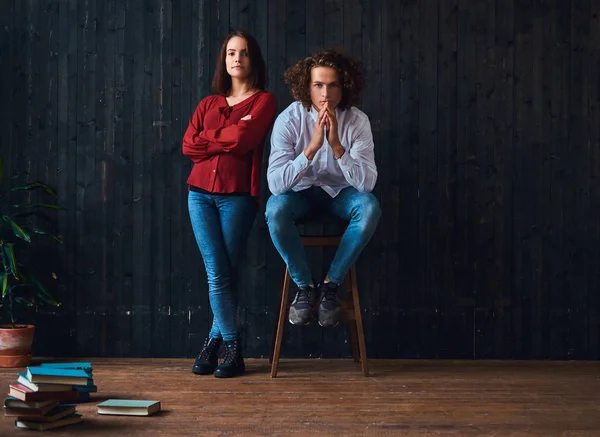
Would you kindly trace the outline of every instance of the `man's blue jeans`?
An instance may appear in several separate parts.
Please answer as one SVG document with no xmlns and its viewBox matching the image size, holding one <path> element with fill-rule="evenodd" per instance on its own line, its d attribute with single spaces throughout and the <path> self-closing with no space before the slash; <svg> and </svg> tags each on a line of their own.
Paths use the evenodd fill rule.
<svg viewBox="0 0 600 437">
<path fill-rule="evenodd" d="M 325 212 L 350 222 L 342 237 L 341 241 L 327 275 L 330 281 L 341 285 L 350 267 L 356 260 L 373 235 L 380 218 L 381 212 L 378 200 L 370 193 L 360 192 L 352 187 L 348 187 L 341 191 L 335 198 L 331 198 L 328 194 L 319 187 L 313 187 L 299 192 L 292 191 L 276 196 L 271 196 L 268 201 L 265 215 L 273 243 L 287 265 L 293 281 L 300 287 L 307 287 L 311 282 L 312 277 L 308 264 L 304 248 L 295 222 L 312 213 L 319 212 Z"/>
<path fill-rule="evenodd" d="M 207 194 L 191 191 L 188 195 L 188 205 L 193 231 L 205 265 L 208 280 L 210 305 L 214 315 L 213 323 L 209 336 L 213 338 L 223 338 L 226 342 L 237 339 L 236 302 L 233 292 L 238 263 L 256 215 L 256 201 L 249 195 L 229 195 Z"/>
</svg>

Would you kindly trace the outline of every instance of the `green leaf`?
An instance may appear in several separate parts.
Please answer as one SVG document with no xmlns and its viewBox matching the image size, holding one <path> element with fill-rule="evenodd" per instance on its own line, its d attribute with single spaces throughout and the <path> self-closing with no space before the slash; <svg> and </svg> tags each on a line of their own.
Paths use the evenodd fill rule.
<svg viewBox="0 0 600 437">
<path fill-rule="evenodd" d="M 21 276 L 18 270 L 17 265 L 16 259 L 14 251 L 14 243 L 4 243 L 4 250 L 8 258 L 10 271 L 17 280 L 21 280 Z"/>
<path fill-rule="evenodd" d="M 54 298 L 47 290 L 42 283 L 33 276 L 31 276 L 30 279 L 32 283 L 36 285 L 38 291 L 37 295 L 45 302 L 52 305 L 56 306 L 60 306 L 60 303 L 54 299 Z"/>
<path fill-rule="evenodd" d="M 47 236 L 55 240 L 60 243 L 62 243 L 63 242 L 61 238 L 60 238 L 41 229 L 37 228 L 32 228 L 32 230 L 34 233 Z"/>
<path fill-rule="evenodd" d="M 27 306 L 30 307 L 34 305 L 34 302 L 30 300 L 25 299 L 20 297 L 17 297 L 13 299 L 16 302 Z"/>
<path fill-rule="evenodd" d="M 22 228 L 9 217 L 5 215 L 4 214 L 3 219 L 4 221 L 10 224 L 14 234 L 19 238 L 20 238 L 29 243 L 31 242 L 31 238 L 29 234 L 25 232 Z"/>
<path fill-rule="evenodd" d="M 2 290 L 1 294 L 3 299 L 7 296 L 6 295 L 8 288 L 7 289 L 8 281 L 8 276 L 10 276 L 6 273 L 1 273 L 0 276 L 2 282 L 1 289 Z"/>
<path fill-rule="evenodd" d="M 29 209 L 34 208 L 40 208 L 56 210 L 65 210 L 65 208 L 57 205 L 45 204 L 12 204 L 14 205 L 9 205 L 13 208 L 25 208 Z"/>
<path fill-rule="evenodd" d="M 11 191 L 29 191 L 41 188 L 42 189 L 51 196 L 56 197 L 57 195 L 54 189 L 51 187 L 39 181 L 37 181 L 26 185 L 13 188 Z"/>
<path fill-rule="evenodd" d="M 4 174 L 4 162 L 2 157 L 0 155 L 0 184 L 2 183 Z"/>
</svg>

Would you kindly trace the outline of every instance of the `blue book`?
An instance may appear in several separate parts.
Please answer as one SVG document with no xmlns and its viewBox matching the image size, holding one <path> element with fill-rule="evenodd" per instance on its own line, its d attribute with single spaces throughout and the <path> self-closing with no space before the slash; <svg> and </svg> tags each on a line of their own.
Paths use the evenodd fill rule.
<svg viewBox="0 0 600 437">
<path fill-rule="evenodd" d="M 37 392 L 50 391 L 56 392 L 57 391 L 70 391 L 73 389 L 71 384 L 52 384 L 46 383 L 40 384 L 36 384 L 29 381 L 25 373 L 19 373 L 18 375 L 17 382 L 32 390 Z"/>
<path fill-rule="evenodd" d="M 34 383 L 50 383 L 61 384 L 84 385 L 89 385 L 89 375 L 84 370 L 78 369 L 60 369 L 48 367 L 27 367 L 27 379 Z"/>
<path fill-rule="evenodd" d="M 92 374 L 92 362 L 57 362 L 55 363 L 41 363 L 39 367 L 44 367 L 62 369 L 78 369 L 86 371 L 88 374 Z"/>
</svg>

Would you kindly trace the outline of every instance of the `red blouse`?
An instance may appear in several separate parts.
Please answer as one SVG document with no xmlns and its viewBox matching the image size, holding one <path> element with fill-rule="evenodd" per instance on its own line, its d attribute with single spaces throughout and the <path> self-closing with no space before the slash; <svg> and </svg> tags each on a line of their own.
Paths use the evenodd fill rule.
<svg viewBox="0 0 600 437">
<path fill-rule="evenodd" d="M 183 140 L 183 154 L 188 156 L 195 163 L 186 183 L 213 193 L 248 193 L 258 198 L 260 190 L 262 156 L 266 134 L 274 123 L 277 106 L 275 96 L 265 91 L 260 91 L 241 102 L 229 107 L 225 96 L 215 95 L 204 98 L 198 105 L 191 119 Z M 247 115 L 252 117 L 248 120 L 240 120 Z"/>
</svg>

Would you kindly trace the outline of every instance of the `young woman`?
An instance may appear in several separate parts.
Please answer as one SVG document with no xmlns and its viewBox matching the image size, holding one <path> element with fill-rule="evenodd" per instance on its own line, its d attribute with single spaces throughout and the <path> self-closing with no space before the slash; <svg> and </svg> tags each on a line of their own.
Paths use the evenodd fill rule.
<svg viewBox="0 0 600 437">
<path fill-rule="evenodd" d="M 265 64 L 257 41 L 246 32 L 236 31 L 227 36 L 221 47 L 212 84 L 214 94 L 203 99 L 196 108 L 183 139 L 183 152 L 195 163 L 187 181 L 189 190 L 188 205 L 193 231 L 207 271 L 210 304 L 214 316 L 212 328 L 201 351 L 195 360 L 192 371 L 197 374 L 212 374 L 225 378 L 240 375 L 245 371 L 236 319 L 236 305 L 232 291 L 238 262 L 257 211 L 263 147 L 266 135 L 273 124 L 276 113 L 276 98 L 265 90 L 267 78 Z M 224 360 L 218 367 L 217 354 L 223 341 L 226 348 Z"/>
</svg>

